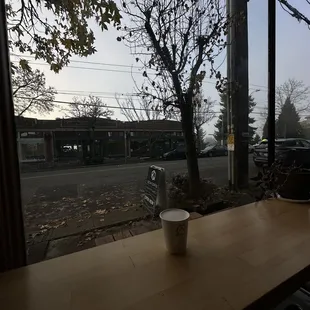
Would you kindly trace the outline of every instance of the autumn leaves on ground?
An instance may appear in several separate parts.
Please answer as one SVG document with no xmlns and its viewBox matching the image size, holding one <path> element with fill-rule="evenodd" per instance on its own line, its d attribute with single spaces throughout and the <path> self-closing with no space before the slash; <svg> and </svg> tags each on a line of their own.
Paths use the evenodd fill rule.
<svg viewBox="0 0 310 310">
<path fill-rule="evenodd" d="M 99 186 L 93 187 L 82 184 L 68 184 L 63 186 L 43 187 L 39 187 L 32 199 L 25 206 L 25 226 L 27 234 L 28 243 L 32 244 L 43 240 L 50 240 L 84 231 L 91 230 L 98 227 L 113 225 L 113 219 L 116 217 L 122 219 L 126 217 L 131 218 L 132 214 L 138 215 L 142 210 L 140 206 L 141 197 L 141 192 L 137 185 L 130 184 L 119 186 L 115 185 L 111 186 Z M 120 216 L 120 211 L 124 214 Z"/>
</svg>

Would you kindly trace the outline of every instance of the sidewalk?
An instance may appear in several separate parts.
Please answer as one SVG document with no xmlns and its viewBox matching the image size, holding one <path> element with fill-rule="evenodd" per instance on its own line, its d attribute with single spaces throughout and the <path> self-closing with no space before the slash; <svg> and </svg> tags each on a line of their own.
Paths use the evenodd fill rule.
<svg viewBox="0 0 310 310">
<path fill-rule="evenodd" d="M 127 211 L 120 210 L 116 210 L 100 216 L 100 217 L 93 216 L 83 221 L 76 221 L 72 220 L 58 227 L 55 227 L 41 231 L 29 233 L 27 235 L 27 245 L 28 263 L 35 263 L 47 259 L 53 258 L 89 248 L 95 246 L 97 238 L 101 239 L 100 243 L 107 243 L 117 240 L 118 236 L 122 236 L 123 227 L 134 227 L 136 222 L 141 221 L 149 215 L 141 208 L 128 208 Z M 116 233 L 116 237 L 113 237 L 113 233 Z M 132 234 L 127 235 L 132 237 Z"/>
<path fill-rule="evenodd" d="M 39 230 L 27 229 L 26 227 L 26 234 L 27 244 L 30 246 L 39 243 L 59 239 L 65 237 L 73 236 L 88 232 L 97 229 L 105 229 L 114 226 L 125 224 L 142 219 L 148 216 L 148 213 L 141 207 L 129 207 L 122 210 L 114 210 L 108 211 L 105 209 L 98 209 L 99 212 L 89 216 L 87 214 L 85 219 L 74 219 L 61 221 L 57 220 L 44 224 L 38 226 Z"/>
<path fill-rule="evenodd" d="M 119 222 L 123 222 L 125 217 L 129 220 L 143 216 L 145 211 L 140 207 L 141 199 L 141 188 L 135 183 L 123 185 L 87 184 L 70 184 L 38 187 L 35 193 L 30 200 L 24 207 L 25 223 L 25 227 L 28 243 L 30 244 L 59 238 L 65 235 L 72 235 L 100 227 L 115 225 Z"/>
<path fill-rule="evenodd" d="M 57 185 L 49 187 L 38 187 L 32 198 L 24 207 L 24 221 L 27 245 L 30 252 L 35 252 L 44 253 L 51 242 L 59 239 L 72 237 L 79 238 L 89 232 L 97 230 L 104 231 L 113 226 L 121 225 L 139 220 L 146 217 L 148 214 L 141 206 L 141 189 L 138 184 L 133 183 L 124 185 L 112 185 L 94 184 L 90 185 L 78 184 Z"/>
<path fill-rule="evenodd" d="M 77 235 L 61 238 L 47 242 L 38 243 L 28 248 L 28 264 L 39 262 L 45 260 L 50 259 L 80 251 L 116 241 L 162 228 L 159 218 L 154 220 L 149 218 L 148 220 L 141 220 L 131 221 L 125 224 L 108 228 L 94 229 L 94 230 Z M 190 221 L 203 216 L 195 212 L 192 212 L 190 217 Z"/>
</svg>

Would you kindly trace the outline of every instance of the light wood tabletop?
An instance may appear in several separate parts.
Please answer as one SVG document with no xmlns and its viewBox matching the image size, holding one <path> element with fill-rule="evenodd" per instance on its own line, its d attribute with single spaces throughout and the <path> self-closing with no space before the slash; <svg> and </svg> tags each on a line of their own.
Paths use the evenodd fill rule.
<svg viewBox="0 0 310 310">
<path fill-rule="evenodd" d="M 218 310 L 235 309 L 268 309 L 269 305 L 279 301 L 298 288 L 309 277 L 310 249 L 310 238 L 309 205 L 301 205 L 277 201 L 266 201 L 229 210 L 191 221 L 189 227 L 188 252 L 186 256 L 173 256 L 166 253 L 162 230 L 155 231 L 40 263 L 6 273 L 0 275 L 0 309 L 9 310 L 63 310 L 74 309 L 78 310 L 157 309 L 214 309 Z"/>
</svg>

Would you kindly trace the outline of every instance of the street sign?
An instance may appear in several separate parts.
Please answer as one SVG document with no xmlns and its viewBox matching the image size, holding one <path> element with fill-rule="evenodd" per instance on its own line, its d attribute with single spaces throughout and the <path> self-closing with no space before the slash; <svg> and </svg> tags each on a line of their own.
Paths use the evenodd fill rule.
<svg viewBox="0 0 310 310">
<path fill-rule="evenodd" d="M 154 216 L 159 214 L 159 212 L 166 208 L 166 190 L 165 173 L 165 169 L 163 168 L 152 165 L 149 168 L 144 190 L 142 205 Z"/>
<path fill-rule="evenodd" d="M 229 134 L 227 138 L 227 147 L 229 151 L 234 151 L 234 134 Z"/>
</svg>

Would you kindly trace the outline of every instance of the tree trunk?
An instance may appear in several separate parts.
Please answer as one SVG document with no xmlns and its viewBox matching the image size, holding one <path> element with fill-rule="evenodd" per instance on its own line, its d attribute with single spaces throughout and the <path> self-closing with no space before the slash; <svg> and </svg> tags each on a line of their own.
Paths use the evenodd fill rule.
<svg viewBox="0 0 310 310">
<path fill-rule="evenodd" d="M 185 140 L 186 146 L 187 164 L 189 181 L 190 193 L 191 197 L 195 197 L 198 193 L 200 181 L 198 162 L 196 147 L 195 137 L 193 123 L 193 113 L 191 105 L 187 104 L 182 107 L 181 111 L 182 121 L 182 129 L 184 133 Z"/>
</svg>

